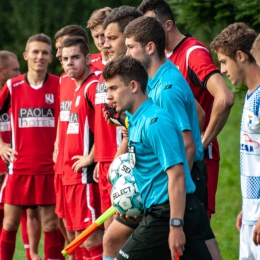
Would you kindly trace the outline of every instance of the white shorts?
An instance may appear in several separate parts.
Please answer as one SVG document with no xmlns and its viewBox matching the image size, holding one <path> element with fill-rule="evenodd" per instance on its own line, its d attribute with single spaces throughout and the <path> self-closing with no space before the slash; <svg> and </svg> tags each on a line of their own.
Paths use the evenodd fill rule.
<svg viewBox="0 0 260 260">
<path fill-rule="evenodd" d="M 252 226 L 242 224 L 240 232 L 240 245 L 239 256 L 239 260 L 259 260 L 260 258 L 260 246 L 256 246 L 253 241 L 253 233 L 255 226 L 256 225 Z"/>
</svg>

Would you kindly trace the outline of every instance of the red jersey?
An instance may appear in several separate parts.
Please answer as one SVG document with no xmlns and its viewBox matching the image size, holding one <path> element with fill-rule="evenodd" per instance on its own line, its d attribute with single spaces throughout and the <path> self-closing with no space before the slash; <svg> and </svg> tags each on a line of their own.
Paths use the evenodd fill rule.
<svg viewBox="0 0 260 260">
<path fill-rule="evenodd" d="M 91 54 L 91 64 L 95 67 L 101 71 L 103 71 L 103 70 L 105 66 L 105 65 L 102 61 L 102 57 L 101 53 L 94 53 L 96 54 Z"/>
<path fill-rule="evenodd" d="M 100 69 L 96 67 L 95 67 L 91 62 L 90 67 L 91 72 L 92 72 L 99 78 L 101 76 L 102 72 L 102 70 L 100 70 Z"/>
<path fill-rule="evenodd" d="M 69 77 L 66 73 L 63 73 L 60 78 L 59 93 L 60 106 L 59 125 L 59 132 L 58 151 L 57 160 L 54 167 L 55 173 L 56 174 L 62 174 L 64 169 L 64 148 L 65 142 L 64 142 L 66 135 L 69 122 L 69 115 L 72 101 L 75 89 L 75 84 L 74 80 Z"/>
<path fill-rule="evenodd" d="M 215 65 L 212 58 L 210 53 L 206 46 L 190 35 L 187 35 L 175 48 L 172 53 L 167 55 L 170 60 L 176 65 L 185 78 L 189 84 L 191 88 L 195 98 L 205 111 L 206 115 L 203 130 L 204 132 L 207 127 L 210 120 L 211 112 L 214 98 L 209 92 L 206 87 L 207 82 L 211 75 L 215 73 L 220 73 L 219 69 Z M 206 158 L 210 158 L 218 160 L 220 159 L 219 150 L 218 146 L 217 139 L 214 139 L 212 143 L 204 153 Z"/>
<path fill-rule="evenodd" d="M 10 107 L 8 110 L 9 105 L 8 102 L 7 102 L 0 112 L 0 129 L 2 140 L 6 143 L 10 144 L 11 142 L 11 136 L 10 118 L 9 113 Z M 7 172 L 7 165 L 0 157 L 0 173 Z"/>
<path fill-rule="evenodd" d="M 104 118 L 102 109 L 104 108 L 104 103 L 108 103 L 107 98 L 107 90 L 105 81 L 102 75 L 100 76 L 99 82 L 96 89 L 95 102 L 95 162 L 109 162 L 113 161 L 114 157 L 121 142 L 122 138 L 121 131 L 121 127 L 116 127 L 108 125 Z"/>
<path fill-rule="evenodd" d="M 76 87 L 74 82 L 74 95 L 72 100 L 70 112 L 69 123 L 67 130 L 65 141 L 64 152 L 64 160 L 65 164 L 64 166 L 63 185 L 74 185 L 76 184 L 93 182 L 93 176 L 94 164 L 88 167 L 83 168 L 77 173 L 73 172 L 72 166 L 76 160 L 70 159 L 74 156 L 79 155 L 88 155 L 94 143 L 94 119 L 95 115 L 94 111 L 94 105 L 96 86 L 98 82 L 98 78 L 95 74 L 91 74 L 83 83 L 80 87 Z"/>
<path fill-rule="evenodd" d="M 11 117 L 12 139 L 12 149 L 18 152 L 17 160 L 9 164 L 9 173 L 12 174 L 31 175 L 54 174 L 52 157 L 53 149 L 56 133 L 57 121 L 59 113 L 59 105 L 58 94 L 59 78 L 50 74 L 46 74 L 46 77 L 41 86 L 31 86 L 27 79 L 26 74 L 24 74 L 7 81 L 0 93 L 0 110 L 9 102 L 11 108 L 10 119 Z"/>
</svg>

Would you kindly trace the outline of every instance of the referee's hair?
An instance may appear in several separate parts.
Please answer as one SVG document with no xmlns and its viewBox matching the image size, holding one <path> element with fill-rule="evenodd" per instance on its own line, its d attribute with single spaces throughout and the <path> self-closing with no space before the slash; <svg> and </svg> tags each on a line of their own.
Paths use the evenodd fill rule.
<svg viewBox="0 0 260 260">
<path fill-rule="evenodd" d="M 83 37 L 79 36 L 74 36 L 76 37 L 71 37 L 67 38 L 63 41 L 61 45 L 61 49 L 65 48 L 66 47 L 79 46 L 80 50 L 84 55 L 85 57 L 88 53 L 89 55 L 89 47 L 87 43 Z"/>
<path fill-rule="evenodd" d="M 86 30 L 82 27 L 78 25 L 68 25 L 62 28 L 57 32 L 56 33 L 54 39 L 55 37 L 55 41 L 60 38 L 64 36 L 72 37 L 75 36 L 79 36 L 83 37 L 85 41 L 89 44 L 89 39 Z"/>
<path fill-rule="evenodd" d="M 137 18 L 143 15 L 142 14 L 142 13 L 135 8 L 130 6 L 125 5 L 121 6 L 112 10 L 112 11 L 107 17 L 104 21 L 103 26 L 104 31 L 110 23 L 117 23 L 120 31 L 123 33 L 124 30 L 127 24 Z"/>
<path fill-rule="evenodd" d="M 126 85 L 130 85 L 129 84 L 132 80 L 136 81 L 139 85 L 142 92 L 142 93 L 146 93 L 146 87 L 148 80 L 148 75 L 146 70 L 139 60 L 136 60 L 134 57 L 122 55 L 107 63 L 102 73 L 103 76 L 106 81 L 113 78 L 117 76 L 119 76 L 124 83 Z"/>
<path fill-rule="evenodd" d="M 160 60 L 164 59 L 165 57 L 165 52 L 166 38 L 165 31 L 161 23 L 158 19 L 151 17 L 147 17 L 143 16 L 134 20 L 127 25 L 124 31 L 124 34 L 125 38 L 132 38 L 136 41 L 140 43 L 143 47 L 147 45 L 150 41 L 154 43 L 156 47 L 156 51 Z"/>
<path fill-rule="evenodd" d="M 149 11 L 153 11 L 158 19 L 163 23 L 167 21 L 168 20 L 172 20 L 174 25 L 175 25 L 175 21 L 174 17 L 173 12 L 169 4 L 164 0 L 143 0 L 141 4 L 136 8 L 144 14 Z"/>
</svg>

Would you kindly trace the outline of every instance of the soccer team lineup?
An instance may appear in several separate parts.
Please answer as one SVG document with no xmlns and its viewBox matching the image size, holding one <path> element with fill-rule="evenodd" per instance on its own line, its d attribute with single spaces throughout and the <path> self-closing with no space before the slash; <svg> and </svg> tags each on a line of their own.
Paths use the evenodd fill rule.
<svg viewBox="0 0 260 260">
<path fill-rule="evenodd" d="M 239 243 L 238 253 L 240 260 L 260 260 L 260 254 L 260 36 L 243 22 L 236 22 L 219 31 L 208 47 L 190 34 L 184 35 L 179 30 L 170 5 L 164 0 L 142 0 L 137 8 L 125 5 L 115 8 L 105 7 L 95 10 L 87 20 L 86 28 L 73 24 L 63 27 L 57 31 L 53 40 L 43 32 L 30 36 L 24 46 L 23 57 L 29 69 L 22 75 L 17 57 L 12 51 L 0 50 L 0 184 L 0 260 L 14 260 L 17 233 L 20 225 L 26 260 L 114 260 L 221 260 L 222 256 L 210 220 L 216 209 L 216 195 L 220 165 L 220 149 L 217 138 L 227 121 L 234 102 L 234 96 L 223 77 L 225 74 L 232 85 L 244 84 L 247 88 L 241 120 L 240 137 L 240 175 L 242 199 L 241 210 L 236 219 Z M 52 55 L 57 58 L 63 71 L 62 76 L 48 73 L 48 66 L 52 61 Z M 99 53 L 90 53 L 90 40 L 94 42 Z M 38 249 L 43 232 L 43 259 Z M 220 68 L 214 62 L 210 51 L 216 53 Z M 51 50 L 53 42 L 56 50 Z M 93 37 L 88 39 L 87 32 Z"/>
</svg>

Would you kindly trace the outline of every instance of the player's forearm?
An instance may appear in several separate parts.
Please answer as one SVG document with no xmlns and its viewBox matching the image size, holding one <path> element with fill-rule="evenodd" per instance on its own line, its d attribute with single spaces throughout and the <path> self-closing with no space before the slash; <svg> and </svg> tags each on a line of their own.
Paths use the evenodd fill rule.
<svg viewBox="0 0 260 260">
<path fill-rule="evenodd" d="M 210 121 L 203 135 L 202 140 L 203 149 L 205 150 L 208 146 L 217 136 L 220 133 L 224 126 L 227 120 L 230 113 L 231 108 L 233 104 L 233 101 L 229 101 L 226 99 L 222 99 L 220 100 L 215 100 L 213 104 L 213 108 L 211 114 Z"/>
<path fill-rule="evenodd" d="M 201 106 L 196 100 L 195 98 L 196 109 L 198 118 L 198 119 L 200 131 L 202 131 L 205 119 L 205 114 L 206 116 L 205 112 Z"/>
<path fill-rule="evenodd" d="M 94 150 L 95 152 L 94 143 L 91 149 L 91 150 L 88 155 L 89 159 L 93 164 L 94 160 Z"/>
<path fill-rule="evenodd" d="M 127 138 L 124 137 L 117 151 L 117 153 L 116 153 L 114 158 L 118 157 L 120 155 L 128 152 L 128 142 Z"/>
<path fill-rule="evenodd" d="M 186 199 L 185 178 L 183 166 L 181 163 L 170 168 L 166 170 L 168 177 L 168 191 L 169 195 L 170 213 L 170 218 L 175 218 L 184 219 L 184 215 Z"/>
</svg>

